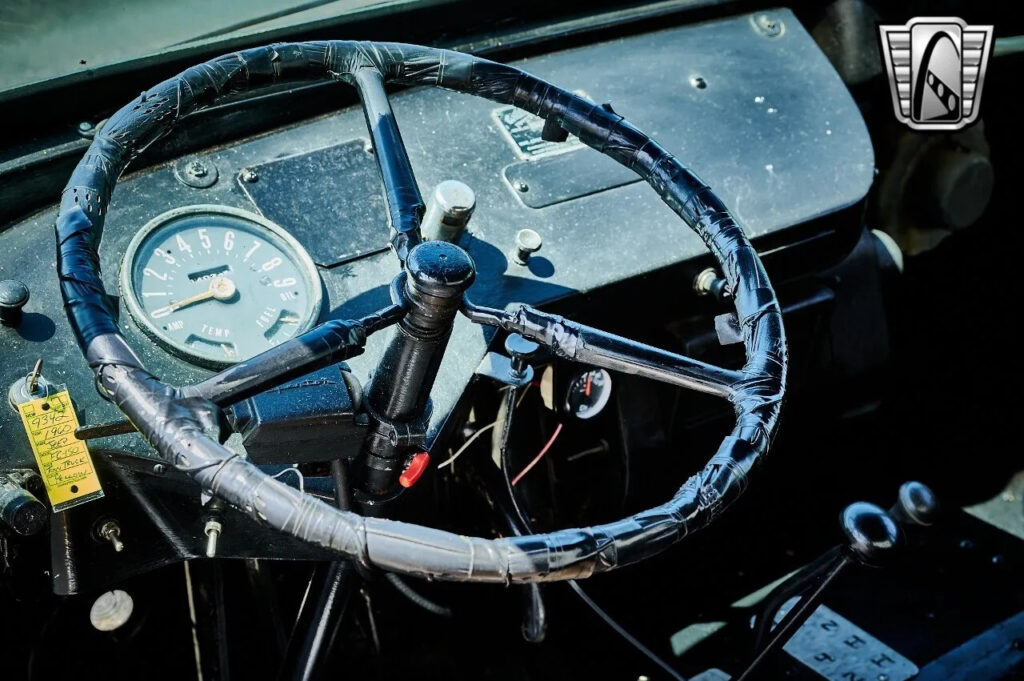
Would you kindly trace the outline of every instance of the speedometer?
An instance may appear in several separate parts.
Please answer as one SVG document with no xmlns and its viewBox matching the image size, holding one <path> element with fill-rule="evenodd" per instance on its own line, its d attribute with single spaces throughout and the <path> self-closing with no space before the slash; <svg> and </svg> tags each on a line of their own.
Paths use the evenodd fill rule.
<svg viewBox="0 0 1024 681">
<path fill-rule="evenodd" d="M 121 294 L 131 315 L 141 328 L 167 350 L 197 364 L 222 367 L 255 355 L 310 328 L 316 321 L 321 307 L 321 286 L 315 265 L 301 245 L 282 228 L 260 216 L 242 210 L 219 206 L 195 206 L 166 212 L 143 227 L 130 243 L 120 272 Z"/>
</svg>

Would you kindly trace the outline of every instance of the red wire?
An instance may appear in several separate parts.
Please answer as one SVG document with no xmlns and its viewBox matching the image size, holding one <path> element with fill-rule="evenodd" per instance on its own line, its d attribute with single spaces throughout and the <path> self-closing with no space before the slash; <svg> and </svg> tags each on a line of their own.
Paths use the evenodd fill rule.
<svg viewBox="0 0 1024 681">
<path fill-rule="evenodd" d="M 542 459 L 554 443 L 562 430 L 563 424 L 559 422 L 551 437 L 538 454 L 530 463 L 525 466 L 523 470 L 512 479 L 511 485 L 514 486 Z"/>
</svg>

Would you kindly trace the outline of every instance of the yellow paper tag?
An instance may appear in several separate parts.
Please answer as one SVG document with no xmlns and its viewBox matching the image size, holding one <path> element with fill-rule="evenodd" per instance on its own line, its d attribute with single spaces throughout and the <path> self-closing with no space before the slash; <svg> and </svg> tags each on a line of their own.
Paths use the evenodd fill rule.
<svg viewBox="0 0 1024 681">
<path fill-rule="evenodd" d="M 85 442 L 75 438 L 74 433 L 79 423 L 68 392 L 63 390 L 42 398 L 19 404 L 18 408 L 54 512 L 59 512 L 94 499 L 103 498 L 103 492 Z"/>
</svg>

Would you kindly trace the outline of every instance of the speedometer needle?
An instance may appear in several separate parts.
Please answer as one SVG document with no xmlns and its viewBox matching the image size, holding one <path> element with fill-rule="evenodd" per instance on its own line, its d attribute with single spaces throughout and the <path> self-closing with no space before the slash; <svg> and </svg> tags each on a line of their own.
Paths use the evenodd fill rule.
<svg viewBox="0 0 1024 681">
<path fill-rule="evenodd" d="M 237 290 L 233 281 L 226 277 L 219 276 L 213 278 L 208 289 L 200 293 L 180 301 L 174 302 L 167 306 L 151 311 L 151 317 L 156 318 L 165 316 L 184 307 L 212 299 L 225 301 L 233 297 Z"/>
</svg>

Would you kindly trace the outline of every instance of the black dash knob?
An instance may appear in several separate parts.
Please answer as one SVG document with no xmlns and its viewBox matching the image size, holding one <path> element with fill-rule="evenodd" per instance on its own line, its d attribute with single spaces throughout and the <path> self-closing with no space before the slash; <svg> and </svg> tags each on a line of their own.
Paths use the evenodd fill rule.
<svg viewBox="0 0 1024 681">
<path fill-rule="evenodd" d="M 0 281 L 0 323 L 9 326 L 15 326 L 20 323 L 22 316 L 22 309 L 29 300 L 30 294 L 28 287 L 20 281 L 10 279 Z"/>
<path fill-rule="evenodd" d="M 27 536 L 33 535 L 41 531 L 45 526 L 48 520 L 48 513 L 46 507 L 30 492 L 6 476 L 0 476 L 0 521 L 20 535 Z"/>
<path fill-rule="evenodd" d="M 878 506 L 865 502 L 855 502 L 844 509 L 840 517 L 841 528 L 847 539 L 847 548 L 854 558 L 867 565 L 877 565 L 884 562 L 901 543 L 901 536 L 899 527 L 890 515 Z"/>
<path fill-rule="evenodd" d="M 933 491 L 925 484 L 915 481 L 907 481 L 900 486 L 896 505 L 890 510 L 890 514 L 898 521 L 905 524 L 912 524 L 922 526 L 929 526 L 934 523 L 939 513 L 939 503 Z"/>
</svg>

